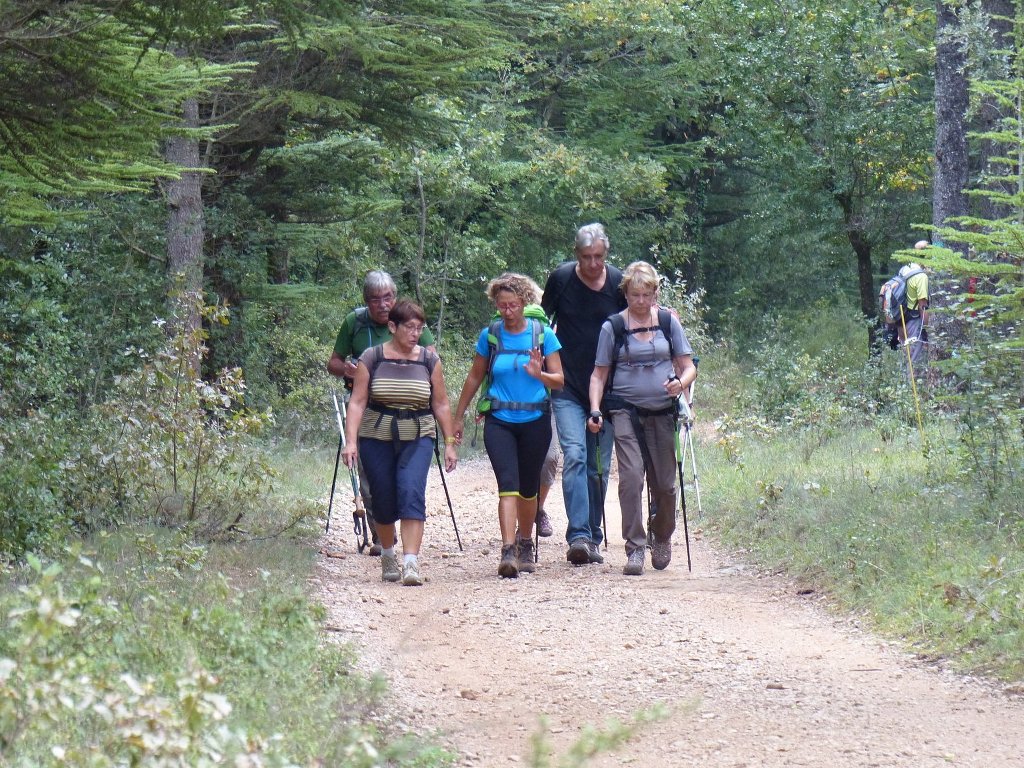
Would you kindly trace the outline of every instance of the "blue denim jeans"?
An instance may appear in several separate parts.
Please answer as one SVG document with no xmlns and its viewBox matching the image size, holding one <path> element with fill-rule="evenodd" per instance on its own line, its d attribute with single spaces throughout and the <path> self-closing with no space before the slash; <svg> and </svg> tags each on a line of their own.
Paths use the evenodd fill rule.
<svg viewBox="0 0 1024 768">
<path fill-rule="evenodd" d="M 562 396 L 551 399 L 558 437 L 563 455 L 562 488 L 568 523 L 565 541 L 570 542 L 578 538 L 585 538 L 598 545 L 604 540 L 601 525 L 613 444 L 613 430 L 611 424 L 605 424 L 598 436 L 590 433 L 586 426 L 589 410 L 570 397 Z M 597 460 L 598 448 L 601 460 L 601 478 L 598 477 Z"/>
</svg>

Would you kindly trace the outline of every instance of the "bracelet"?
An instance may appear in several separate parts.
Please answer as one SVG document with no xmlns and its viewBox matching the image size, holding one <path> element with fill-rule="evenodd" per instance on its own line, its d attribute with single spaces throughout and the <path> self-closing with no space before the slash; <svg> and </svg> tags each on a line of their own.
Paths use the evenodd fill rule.
<svg viewBox="0 0 1024 768">
<path fill-rule="evenodd" d="M 454 436 L 448 436 L 444 438 L 444 442 L 446 446 L 456 444 L 457 440 Z"/>
</svg>

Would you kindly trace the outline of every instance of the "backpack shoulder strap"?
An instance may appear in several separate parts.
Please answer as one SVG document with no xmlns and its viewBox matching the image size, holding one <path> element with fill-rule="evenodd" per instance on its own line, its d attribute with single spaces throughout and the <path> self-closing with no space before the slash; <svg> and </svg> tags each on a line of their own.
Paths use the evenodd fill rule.
<svg viewBox="0 0 1024 768">
<path fill-rule="evenodd" d="M 487 369 L 489 374 L 493 372 L 493 369 L 497 355 L 504 350 L 504 346 L 501 334 L 502 320 L 494 320 L 488 327 L 487 337 L 488 347 L 488 365 Z"/>
<path fill-rule="evenodd" d="M 367 346 L 372 345 L 372 324 L 368 307 L 362 306 L 356 308 L 353 312 L 355 319 L 351 334 L 353 342 L 362 331 L 367 331 Z"/>
<path fill-rule="evenodd" d="M 545 290 L 545 303 L 552 308 L 550 320 L 553 325 L 557 320 L 558 303 L 576 268 L 577 261 L 566 261 L 559 265 L 552 271 Z"/>
<path fill-rule="evenodd" d="M 674 359 L 674 347 L 672 339 L 672 315 L 669 310 L 659 306 L 657 311 L 659 327 L 667 341 L 669 346 L 669 355 L 670 361 Z"/>
<path fill-rule="evenodd" d="M 369 369 L 369 376 L 371 383 L 379 365 L 383 360 L 383 345 L 377 345 L 372 348 L 371 353 Z"/>
<path fill-rule="evenodd" d="M 620 312 L 616 312 L 608 318 L 612 328 L 613 336 L 612 363 L 613 367 L 619 355 L 619 350 L 625 342 L 626 333 L 625 328 L 625 320 Z"/>
</svg>

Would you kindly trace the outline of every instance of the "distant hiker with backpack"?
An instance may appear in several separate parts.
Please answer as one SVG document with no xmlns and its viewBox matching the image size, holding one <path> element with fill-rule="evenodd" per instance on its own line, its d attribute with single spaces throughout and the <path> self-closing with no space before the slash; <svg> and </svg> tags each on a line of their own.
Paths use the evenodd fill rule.
<svg viewBox="0 0 1024 768">
<path fill-rule="evenodd" d="M 927 364 L 927 310 L 929 302 L 928 274 L 920 264 L 912 262 L 901 267 L 898 273 L 884 283 L 879 291 L 879 309 L 881 318 L 886 327 L 884 335 L 889 341 L 892 349 L 905 345 L 909 350 L 910 368 L 919 374 Z M 928 241 L 920 241 L 914 246 L 918 251 L 929 246 Z"/>
<path fill-rule="evenodd" d="M 484 385 L 479 402 L 485 419 L 484 442 L 498 485 L 498 514 L 502 545 L 498 574 L 504 578 L 515 578 L 522 572 L 535 571 L 533 532 L 538 506 L 541 470 L 551 438 L 549 390 L 562 388 L 564 380 L 559 354 L 560 344 L 554 333 L 541 318 L 528 316 L 528 306 L 539 310 L 536 284 L 524 275 L 506 273 L 488 283 L 487 294 L 501 316 L 480 332 L 475 349 L 475 356 L 455 409 L 456 438 L 461 441 L 465 414 L 475 394 Z"/>
<path fill-rule="evenodd" d="M 381 557 L 382 580 L 415 587 L 424 584 L 418 560 L 426 516 L 426 482 L 439 426 L 444 440 L 446 471 L 451 472 L 457 464 L 456 441 L 441 362 L 437 355 L 418 343 L 425 328 L 425 317 L 421 307 L 407 300 L 400 300 L 390 309 L 388 324 L 391 339 L 362 353 L 356 367 L 346 426 L 346 443 L 341 455 L 347 467 L 352 467 L 361 457 L 374 505 L 374 514 L 382 548 Z M 400 566 L 395 552 L 396 524 L 400 521 L 404 563 Z"/>
<path fill-rule="evenodd" d="M 696 377 L 691 348 L 680 322 L 670 311 L 657 306 L 659 278 L 652 265 L 639 260 L 627 266 L 621 284 L 628 308 L 609 317 L 601 328 L 594 369 L 590 380 L 588 429 L 597 434 L 606 418 L 612 421 L 619 474 L 618 490 L 627 562 L 623 571 L 626 575 L 643 575 L 648 540 L 643 517 L 643 493 L 645 477 L 654 502 L 652 564 L 655 569 L 665 569 L 671 561 L 677 499 L 677 398 L 686 393 Z"/>
<path fill-rule="evenodd" d="M 613 439 L 611 426 L 594 434 L 589 433 L 586 426 L 589 412 L 589 387 L 601 325 L 608 316 L 625 308 L 626 304 L 619 287 L 623 273 L 605 262 L 611 244 L 602 224 L 592 223 L 580 227 L 575 238 L 575 260 L 556 267 L 547 278 L 541 304 L 552 322 L 562 346 L 562 362 L 565 379 L 565 389 L 553 395 L 552 402 L 563 457 L 562 480 L 563 499 L 568 520 L 566 539 L 568 543 L 567 560 L 574 565 L 604 562 L 598 547 L 603 539 L 602 524 L 605 484 L 610 464 Z M 600 455 L 601 467 L 596 463 Z"/>
<path fill-rule="evenodd" d="M 365 305 L 347 313 L 337 336 L 333 352 L 327 365 L 328 373 L 344 380 L 347 388 L 351 390 L 359 356 L 366 350 L 390 340 L 391 334 L 388 324 L 389 313 L 397 298 L 397 288 L 391 276 L 386 272 L 374 270 L 367 273 L 364 279 L 362 292 Z M 369 550 L 369 555 L 380 555 L 381 547 L 373 519 L 373 504 L 362 463 L 358 465 L 361 493 L 373 542 Z M 418 343 L 435 353 L 435 341 L 430 329 L 425 327 Z"/>
</svg>

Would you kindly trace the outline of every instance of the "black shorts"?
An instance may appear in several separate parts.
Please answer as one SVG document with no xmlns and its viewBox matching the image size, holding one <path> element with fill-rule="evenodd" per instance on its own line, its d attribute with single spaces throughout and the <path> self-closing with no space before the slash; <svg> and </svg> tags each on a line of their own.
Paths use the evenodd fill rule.
<svg viewBox="0 0 1024 768">
<path fill-rule="evenodd" d="M 510 423 L 489 415 L 485 420 L 484 437 L 485 447 L 497 480 L 499 495 L 516 495 L 529 499 L 538 495 L 541 471 L 552 436 L 551 419 L 544 414 L 532 421 L 523 423 Z"/>
</svg>

